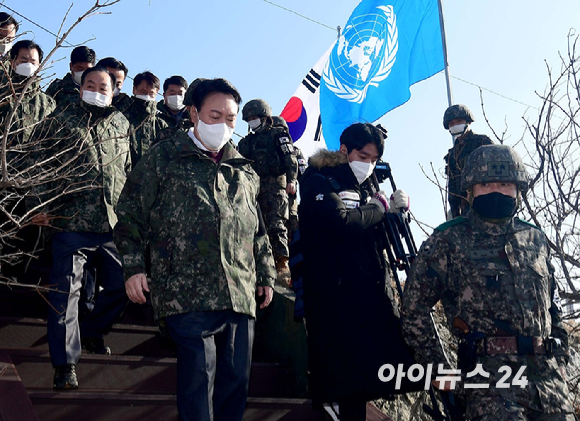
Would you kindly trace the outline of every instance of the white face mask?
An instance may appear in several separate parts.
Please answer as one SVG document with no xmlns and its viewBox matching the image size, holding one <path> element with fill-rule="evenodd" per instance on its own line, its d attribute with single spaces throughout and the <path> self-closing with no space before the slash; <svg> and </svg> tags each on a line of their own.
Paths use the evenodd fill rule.
<svg viewBox="0 0 580 421">
<path fill-rule="evenodd" d="M 118 96 L 120 92 L 120 88 L 116 87 L 114 89 L 113 96 L 116 97 Z"/>
<path fill-rule="evenodd" d="M 231 139 L 234 129 L 228 126 L 224 123 L 221 123 L 209 125 L 205 123 L 198 117 L 197 129 L 200 139 L 208 150 L 215 152 L 218 151 Z"/>
<path fill-rule="evenodd" d="M 175 111 L 179 111 L 183 109 L 184 107 L 183 103 L 184 97 L 183 95 L 170 95 L 172 96 L 168 96 L 166 100 L 166 104 L 171 110 Z"/>
<path fill-rule="evenodd" d="M 81 71 L 77 72 L 73 72 L 73 78 L 77 85 L 81 86 L 82 76 L 84 72 L 85 71 Z"/>
<path fill-rule="evenodd" d="M 109 99 L 106 95 L 96 92 L 85 90 L 83 89 L 82 100 L 89 104 L 101 107 L 105 107 L 109 105 Z"/>
<path fill-rule="evenodd" d="M 260 126 L 262 123 L 261 119 L 257 118 L 257 119 L 250 120 L 249 119 L 248 124 L 251 130 L 255 130 L 260 127 Z"/>
<path fill-rule="evenodd" d="M 31 63 L 22 63 L 18 65 L 17 65 L 15 69 L 16 74 L 27 77 L 31 76 L 38 68 L 39 67 Z"/>
<path fill-rule="evenodd" d="M 0 54 L 4 54 L 8 53 L 11 49 L 13 44 L 13 41 L 12 41 L 8 43 L 0 43 Z"/>
<path fill-rule="evenodd" d="M 467 128 L 467 124 L 463 123 L 461 124 L 460 124 L 449 127 L 449 132 L 453 135 L 454 139 L 464 134 Z"/>
<path fill-rule="evenodd" d="M 155 96 L 143 95 L 135 95 L 135 97 L 144 101 L 155 101 Z"/>
<path fill-rule="evenodd" d="M 363 183 L 372 173 L 375 167 L 375 164 L 370 162 L 357 161 L 353 161 L 348 163 L 359 184 Z"/>
</svg>

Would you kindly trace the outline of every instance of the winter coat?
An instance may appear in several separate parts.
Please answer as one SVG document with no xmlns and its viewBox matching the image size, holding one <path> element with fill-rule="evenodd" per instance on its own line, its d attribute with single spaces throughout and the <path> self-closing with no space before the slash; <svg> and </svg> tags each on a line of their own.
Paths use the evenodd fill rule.
<svg viewBox="0 0 580 421">
<path fill-rule="evenodd" d="M 299 208 L 299 219 L 304 261 L 304 300 L 309 349 L 310 387 L 314 400 L 318 402 L 332 402 L 349 396 L 367 400 L 391 396 L 394 392 L 394 384 L 379 382 L 378 371 L 383 364 L 413 363 L 409 351 L 402 338 L 397 308 L 394 302 L 387 261 L 380 246 L 383 231 L 380 224 L 385 215 L 377 205 L 368 202 L 371 188 L 359 186 L 345 156 L 340 153 L 322 150 L 310 158 L 309 166 L 301 180 L 301 202 Z"/>
</svg>

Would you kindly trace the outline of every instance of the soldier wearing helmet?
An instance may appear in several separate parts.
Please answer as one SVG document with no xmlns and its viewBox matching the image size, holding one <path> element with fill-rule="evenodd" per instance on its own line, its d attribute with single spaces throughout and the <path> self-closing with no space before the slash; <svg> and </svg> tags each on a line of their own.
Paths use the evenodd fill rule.
<svg viewBox="0 0 580 421">
<path fill-rule="evenodd" d="M 288 230 L 289 236 L 291 241 L 293 234 L 298 228 L 298 210 L 297 191 L 293 194 L 289 194 L 289 219 L 286 225 Z M 299 182 L 307 167 L 307 161 L 300 149 L 294 145 L 293 148 L 294 152 L 293 152 L 296 158 L 298 166 L 297 180 Z M 272 116 L 273 126 L 282 128 L 289 132 L 289 129 L 287 123 L 283 117 L 279 116 Z"/>
<path fill-rule="evenodd" d="M 470 123 L 474 122 L 474 117 L 468 108 L 465 105 L 458 104 L 448 107 L 444 114 L 443 121 L 444 128 L 450 132 L 454 139 L 454 146 L 450 149 L 445 157 L 446 164 L 446 174 L 448 178 L 448 198 L 450 209 L 451 217 L 454 218 L 460 215 L 465 215 L 468 205 L 465 190 L 461 188 L 461 172 L 465 162 L 470 153 L 480 146 L 485 145 L 493 144 L 492 140 L 487 136 L 474 134 L 469 128 Z"/>
<path fill-rule="evenodd" d="M 252 166 L 260 177 L 260 193 L 258 199 L 265 221 L 277 267 L 279 282 L 288 286 L 290 282 L 288 235 L 287 222 L 289 218 L 289 195 L 296 195 L 298 165 L 294 150 L 293 143 L 287 128 L 273 124 L 272 112 L 268 103 L 261 99 L 253 99 L 244 105 L 242 113 L 243 120 L 248 122 L 250 133 L 239 142 L 238 149 L 243 156 L 253 161 Z"/>
<path fill-rule="evenodd" d="M 448 326 L 458 343 L 458 368 L 462 377 L 452 389 L 466 398 L 465 419 L 490 420 L 541 419 L 546 420 L 574 420 L 566 379 L 565 367 L 568 361 L 568 335 L 562 323 L 561 308 L 547 238 L 540 229 L 515 217 L 520 197 L 528 189 L 528 178 L 522 160 L 514 150 L 504 145 L 485 145 L 468 155 L 461 178 L 471 207 L 465 217 L 459 217 L 440 225 L 421 247 L 406 284 L 402 303 L 403 333 L 418 362 L 451 368 L 440 343 L 435 339 L 430 312 L 434 305 L 441 301 L 446 317 Z M 451 390 L 450 382 L 432 381 L 436 388 Z"/>
</svg>

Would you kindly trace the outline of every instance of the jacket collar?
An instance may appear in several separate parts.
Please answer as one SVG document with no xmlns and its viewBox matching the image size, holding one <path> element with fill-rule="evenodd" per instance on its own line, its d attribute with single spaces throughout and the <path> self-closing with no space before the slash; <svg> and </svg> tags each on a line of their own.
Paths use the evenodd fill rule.
<svg viewBox="0 0 580 421">
<path fill-rule="evenodd" d="M 329 167 L 336 167 L 343 164 L 348 164 L 348 157 L 344 155 L 338 151 L 331 151 L 324 149 L 320 149 L 313 155 L 309 159 L 309 165 L 318 169 Z"/>
<path fill-rule="evenodd" d="M 178 153 L 181 156 L 197 155 L 201 158 L 210 159 L 193 141 L 189 136 L 186 130 L 178 130 L 175 136 L 174 142 Z M 250 164 L 251 161 L 245 158 L 237 151 L 233 143 L 230 139 L 223 148 L 224 152 L 220 164 L 225 163 L 232 165 L 237 165 Z"/>
</svg>

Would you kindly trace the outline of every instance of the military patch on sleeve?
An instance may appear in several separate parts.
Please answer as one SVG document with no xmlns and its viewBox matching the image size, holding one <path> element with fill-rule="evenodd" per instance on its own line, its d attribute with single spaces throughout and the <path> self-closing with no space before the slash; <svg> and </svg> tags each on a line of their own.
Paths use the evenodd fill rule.
<svg viewBox="0 0 580 421">
<path fill-rule="evenodd" d="M 292 154 L 294 150 L 292 144 L 290 144 L 284 143 L 280 145 L 281 151 L 282 151 L 284 155 Z"/>
<path fill-rule="evenodd" d="M 290 144 L 293 142 L 291 142 L 289 137 L 285 136 L 284 137 L 280 137 L 279 140 L 280 144 Z"/>
</svg>

